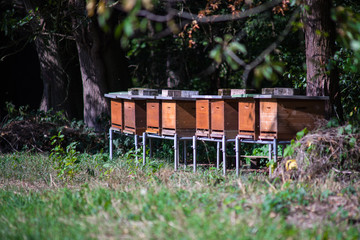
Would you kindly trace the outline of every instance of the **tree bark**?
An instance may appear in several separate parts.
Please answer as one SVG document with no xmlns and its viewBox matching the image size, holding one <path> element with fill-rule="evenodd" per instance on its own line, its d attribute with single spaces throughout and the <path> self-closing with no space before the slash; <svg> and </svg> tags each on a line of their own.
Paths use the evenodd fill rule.
<svg viewBox="0 0 360 240">
<path fill-rule="evenodd" d="M 332 1 L 326 0 L 306 0 L 305 3 L 308 8 L 304 14 L 305 41 L 306 51 L 307 79 L 307 96 L 329 96 L 330 100 L 327 109 L 328 117 L 337 116 L 342 122 L 343 118 L 343 113 L 339 85 L 339 76 L 335 64 L 329 64 L 335 53 L 335 39 L 336 33 L 335 24 L 331 19 L 331 13 Z"/>
<path fill-rule="evenodd" d="M 76 72 L 70 71 L 66 63 L 67 62 L 74 62 L 70 58 L 68 51 L 65 51 L 63 47 L 65 42 L 70 41 L 65 39 L 61 40 L 56 36 L 46 32 L 51 32 L 47 28 L 52 20 L 47 18 L 47 14 L 42 13 L 42 8 L 39 8 L 39 16 L 32 22 L 31 27 L 33 32 L 39 32 L 35 40 L 35 45 L 40 64 L 40 76 L 43 82 L 43 94 L 40 106 L 40 110 L 47 111 L 51 110 L 58 111 L 62 110 L 67 118 L 82 118 L 82 114 L 78 114 L 78 109 L 82 107 L 82 101 L 77 95 L 72 93 L 77 90 L 76 85 Z M 36 12 L 35 7 L 40 3 L 35 3 L 30 0 L 23 0 L 26 10 Z"/>
<path fill-rule="evenodd" d="M 129 85 L 129 74 L 127 68 L 126 60 L 124 54 L 120 48 L 119 42 L 114 39 L 112 35 L 105 34 L 98 25 L 96 17 L 88 18 L 84 15 L 85 9 L 85 0 L 70 0 L 71 5 L 76 13 L 72 14 L 72 22 L 79 58 L 80 68 L 83 86 L 84 117 L 84 121 L 87 126 L 99 131 L 103 130 L 101 122 L 99 121 L 101 116 L 110 112 L 110 106 L 108 100 L 103 96 L 110 91 L 117 91 L 127 89 Z"/>
</svg>

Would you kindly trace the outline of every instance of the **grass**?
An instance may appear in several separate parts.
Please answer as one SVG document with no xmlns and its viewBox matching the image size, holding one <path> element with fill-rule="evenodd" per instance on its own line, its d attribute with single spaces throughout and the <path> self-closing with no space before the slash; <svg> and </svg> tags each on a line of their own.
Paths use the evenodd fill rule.
<svg viewBox="0 0 360 240">
<path fill-rule="evenodd" d="M 170 163 L 154 160 L 144 167 L 138 167 L 131 157 L 111 161 L 103 154 L 94 155 L 78 154 L 77 159 L 77 172 L 73 175 L 59 177 L 53 161 L 46 155 L 19 153 L 0 156 L 0 239 L 162 239 L 360 239 L 360 219 L 360 186 L 359 182 L 341 182 L 331 175 L 327 179 L 304 182 L 269 180 L 266 175 L 251 173 L 243 173 L 238 179 L 231 173 L 225 177 L 215 169 L 204 169 L 195 174 L 189 170 L 174 172 Z"/>
</svg>

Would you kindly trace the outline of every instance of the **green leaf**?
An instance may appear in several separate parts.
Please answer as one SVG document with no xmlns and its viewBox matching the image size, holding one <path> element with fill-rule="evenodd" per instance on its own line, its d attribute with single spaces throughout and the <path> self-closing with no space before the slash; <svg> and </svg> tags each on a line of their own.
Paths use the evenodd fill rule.
<svg viewBox="0 0 360 240">
<path fill-rule="evenodd" d="M 350 124 L 348 124 L 345 128 L 345 130 L 347 134 L 351 134 L 353 129 L 352 125 Z"/>
<path fill-rule="evenodd" d="M 220 45 L 218 45 L 212 50 L 211 50 L 210 54 L 210 58 L 214 59 L 217 63 L 221 63 L 222 60 L 221 49 Z"/>
<path fill-rule="evenodd" d="M 344 128 L 342 127 L 341 126 L 338 130 L 338 134 L 341 135 L 344 133 Z"/>
<path fill-rule="evenodd" d="M 353 148 L 355 146 L 356 142 L 356 138 L 354 137 L 352 137 L 349 141 L 350 148 L 351 146 Z"/>
<path fill-rule="evenodd" d="M 238 51 L 245 54 L 247 53 L 247 51 L 244 45 L 237 42 L 233 42 L 229 44 L 229 47 L 231 51 Z"/>
</svg>

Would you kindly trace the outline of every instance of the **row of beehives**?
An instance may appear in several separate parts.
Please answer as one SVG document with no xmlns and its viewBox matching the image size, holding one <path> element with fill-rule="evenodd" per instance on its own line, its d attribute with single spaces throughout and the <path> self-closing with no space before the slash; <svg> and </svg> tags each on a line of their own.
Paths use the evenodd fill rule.
<svg viewBox="0 0 360 240">
<path fill-rule="evenodd" d="M 105 94 L 111 101 L 111 119 L 112 127 L 126 133 L 139 135 L 145 132 L 153 134 L 171 136 L 176 134 L 180 137 L 196 136 L 210 138 L 220 138 L 225 135 L 227 139 L 237 137 L 256 140 L 261 139 L 270 139 L 289 140 L 295 137 L 297 132 L 304 128 L 313 129 L 318 118 L 323 118 L 325 111 L 325 103 L 326 97 L 310 97 L 295 95 L 253 94 L 221 95 L 198 95 L 198 91 L 163 90 L 163 94 L 159 96 L 153 91 L 147 89 L 145 95 L 136 95 L 140 92 L 119 93 Z M 237 90 L 237 93 L 245 93 Z"/>
</svg>

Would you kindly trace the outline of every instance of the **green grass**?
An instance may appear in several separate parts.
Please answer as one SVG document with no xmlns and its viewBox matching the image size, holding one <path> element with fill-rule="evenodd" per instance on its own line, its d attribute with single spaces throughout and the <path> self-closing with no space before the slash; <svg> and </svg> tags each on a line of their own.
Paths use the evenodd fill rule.
<svg viewBox="0 0 360 240">
<path fill-rule="evenodd" d="M 360 187 L 358 182 L 337 182 L 331 177 L 322 181 L 302 182 L 284 182 L 280 180 L 270 181 L 267 176 L 259 174 L 243 174 L 237 179 L 232 172 L 225 177 L 215 170 L 201 170 L 194 175 L 190 169 L 174 172 L 171 165 L 154 159 L 146 167 L 138 167 L 132 158 L 109 160 L 103 155 L 79 155 L 78 170 L 75 176 L 58 177 L 58 170 L 54 169 L 54 163 L 45 155 L 19 153 L 0 156 L 0 239 L 120 239 L 125 238 L 144 239 L 359 239 L 360 220 L 359 197 Z"/>
</svg>

